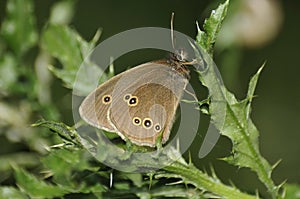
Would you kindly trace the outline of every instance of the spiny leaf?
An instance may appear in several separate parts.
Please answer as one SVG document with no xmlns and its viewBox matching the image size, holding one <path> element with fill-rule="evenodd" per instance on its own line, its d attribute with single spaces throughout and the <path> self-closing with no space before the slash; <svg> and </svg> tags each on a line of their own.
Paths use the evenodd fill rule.
<svg viewBox="0 0 300 199">
<path fill-rule="evenodd" d="M 263 70 L 265 64 L 263 64 L 259 69 L 255 75 L 251 78 L 248 89 L 247 96 L 248 103 L 247 106 L 246 114 L 247 120 L 250 116 L 250 112 L 252 99 L 254 98 L 254 94 L 257 83 L 262 70 Z"/>
<path fill-rule="evenodd" d="M 211 101 L 209 105 L 209 112 L 211 115 L 212 124 L 219 130 L 221 134 L 230 138 L 233 144 L 233 155 L 223 159 L 234 165 L 241 167 L 247 167 L 256 172 L 259 178 L 265 185 L 268 189 L 273 199 L 274 198 L 278 198 L 279 187 L 275 185 L 271 178 L 272 168 L 266 160 L 262 156 L 259 151 L 258 140 L 258 131 L 249 116 L 250 114 L 250 107 L 259 75 L 261 72 L 262 68 L 259 69 L 256 75 L 250 81 L 247 98 L 244 100 L 239 102 L 232 93 L 227 90 L 220 80 L 219 74 L 214 69 L 215 66 L 211 58 L 207 55 L 199 54 L 199 50 L 196 50 L 197 57 L 205 61 L 209 67 L 208 67 L 203 71 L 197 71 L 199 72 L 201 83 L 208 88 L 210 95 Z"/>
<path fill-rule="evenodd" d="M 6 18 L 2 24 L 1 33 L 9 45 L 13 50 L 19 56 L 23 54 L 30 48 L 37 43 L 38 37 L 36 29 L 36 20 L 33 14 L 33 5 L 32 0 L 9 0 L 7 3 Z"/>
<path fill-rule="evenodd" d="M 57 122 L 41 120 L 31 125 L 35 127 L 40 126 L 48 128 L 57 133 L 64 141 L 68 143 L 72 143 L 76 145 L 81 147 L 82 145 L 80 138 L 80 137 L 77 132 L 77 131 L 61 122 Z"/>
<path fill-rule="evenodd" d="M 89 164 L 91 157 L 85 150 L 70 148 L 55 148 L 50 151 L 49 155 L 43 158 L 42 161 L 46 168 L 48 168 L 50 173 L 52 177 L 52 181 L 61 186 L 68 189 L 71 193 L 84 193 L 93 192 L 94 189 L 97 192 L 102 192 L 107 189 L 99 182 L 92 184 L 88 184 L 89 178 L 90 177 L 96 176 L 99 169 L 100 164 L 97 166 L 93 166 Z M 81 179 L 78 181 L 79 177 Z M 97 187 L 97 190 L 94 188 Z"/>
<path fill-rule="evenodd" d="M 69 172 L 73 170 L 71 169 L 82 170 L 86 169 L 89 167 L 87 163 L 88 159 L 88 156 L 85 156 L 85 154 L 84 150 L 68 149 L 62 148 L 56 149 L 58 148 L 54 149 L 51 149 L 51 153 L 47 156 L 42 159 L 42 161 L 47 168 L 52 169 L 50 170 L 54 172 L 54 175 L 62 175 L 66 176 L 70 174 Z"/>
<path fill-rule="evenodd" d="M 100 193 L 108 190 L 105 187 L 99 183 L 96 183 L 92 185 L 84 181 L 87 179 L 82 179 L 81 181 L 69 179 L 65 178 L 66 179 L 62 179 L 62 184 L 51 185 L 42 180 L 38 179 L 38 178 L 22 169 L 18 168 L 14 168 L 15 172 L 15 176 L 18 186 L 22 188 L 26 193 L 32 197 L 48 198 L 61 197 L 65 195 L 65 194 L 74 193 Z M 71 171 L 70 169 L 69 172 Z"/>
<path fill-rule="evenodd" d="M 50 24 L 45 30 L 43 33 L 42 38 L 42 46 L 53 56 L 59 59 L 59 60 L 63 65 L 65 69 L 69 69 L 70 70 L 79 67 L 83 60 L 83 57 L 81 56 L 80 45 L 79 40 L 82 40 L 78 34 L 73 30 L 65 26 L 59 25 L 54 25 Z"/>
<path fill-rule="evenodd" d="M 218 8 L 215 10 L 213 10 L 209 18 L 206 19 L 203 26 L 204 31 L 201 30 L 199 26 L 198 27 L 198 34 L 196 38 L 197 42 L 202 48 L 206 50 L 206 52 L 212 56 L 213 52 L 213 48 L 217 38 L 218 33 L 220 30 L 224 19 L 227 13 L 227 11 L 229 4 L 229 0 L 226 0 L 226 2 L 222 4 L 220 4 Z"/>
<path fill-rule="evenodd" d="M 87 42 L 74 30 L 66 26 L 50 24 L 44 31 L 42 37 L 42 47 L 48 51 L 52 56 L 58 59 L 61 63 L 63 67 L 61 70 L 56 67 L 51 66 L 50 69 L 54 74 L 54 75 L 63 80 L 64 83 L 67 88 L 73 88 L 76 78 L 77 73 L 83 61 L 90 67 L 92 67 L 94 74 L 98 74 L 98 72 L 94 72 L 101 69 L 94 64 L 85 59 L 94 47 L 100 36 L 100 30 L 97 31 L 94 37 L 91 42 Z M 89 82 L 80 82 L 79 88 L 78 90 L 86 91 L 86 90 L 90 91 L 91 89 L 88 87 L 90 86 Z"/>
<path fill-rule="evenodd" d="M 58 197 L 62 196 L 68 192 L 65 188 L 48 184 L 22 169 L 20 168 L 14 168 L 15 173 L 15 177 L 18 185 L 20 187 L 27 193 L 32 197 L 36 197 L 49 198 Z"/>
<path fill-rule="evenodd" d="M 255 126 L 249 117 L 250 112 L 249 103 L 251 102 L 257 81 L 262 68 L 260 68 L 257 73 L 251 80 L 249 86 L 247 99 L 242 101 L 238 102 L 230 92 L 224 89 L 227 103 L 226 118 L 225 116 L 224 126 L 220 130 L 221 134 L 226 136 L 230 138 L 233 144 L 232 151 L 233 149 L 233 155 L 229 157 L 223 158 L 228 162 L 234 165 L 241 167 L 247 167 L 254 171 L 258 176 L 261 181 L 265 184 L 272 196 L 272 198 L 278 198 L 278 187 L 274 183 L 271 178 L 272 168 L 268 162 L 262 157 L 259 151 L 258 138 L 259 133 Z"/>
</svg>

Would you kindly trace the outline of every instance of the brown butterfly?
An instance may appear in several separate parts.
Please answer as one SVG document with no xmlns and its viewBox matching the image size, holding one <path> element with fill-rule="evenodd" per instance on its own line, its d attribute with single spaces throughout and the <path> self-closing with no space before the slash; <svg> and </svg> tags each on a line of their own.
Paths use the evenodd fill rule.
<svg viewBox="0 0 300 199">
<path fill-rule="evenodd" d="M 161 137 L 161 144 L 166 143 L 169 137 L 176 111 L 184 90 L 188 84 L 190 70 L 186 67 L 192 63 L 186 61 L 182 50 L 180 53 L 172 54 L 169 59 L 165 59 L 161 60 L 144 63 L 117 75 L 113 77 L 101 85 L 84 99 L 79 109 L 80 116 L 89 124 L 104 130 L 117 133 L 124 140 L 128 139 L 132 142 L 138 145 L 143 145 L 152 147 L 156 146 L 157 139 Z M 171 21 L 171 36 L 173 48 L 174 48 L 173 35 L 173 13 Z"/>
<path fill-rule="evenodd" d="M 117 75 L 102 84 L 94 91 L 85 98 L 79 109 L 80 115 L 88 124 L 104 130 L 117 133 L 124 140 L 128 139 L 132 142 L 138 145 L 144 145 L 154 147 L 158 138 L 162 133 L 162 144 L 168 140 L 176 111 L 181 97 L 189 79 L 189 71 L 186 65 L 187 62 L 180 57 L 173 55 L 170 59 L 155 61 L 142 64 Z"/>
</svg>

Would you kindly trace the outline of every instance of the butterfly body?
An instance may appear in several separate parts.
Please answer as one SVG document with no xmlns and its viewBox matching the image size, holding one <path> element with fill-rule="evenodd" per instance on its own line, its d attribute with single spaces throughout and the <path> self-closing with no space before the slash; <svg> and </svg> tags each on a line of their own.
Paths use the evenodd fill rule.
<svg viewBox="0 0 300 199">
<path fill-rule="evenodd" d="M 79 109 L 81 117 L 89 124 L 98 128 L 117 133 L 124 140 L 128 139 L 132 142 L 138 145 L 143 145 L 153 147 L 156 145 L 157 138 L 162 134 L 162 144 L 168 140 L 176 111 L 184 90 L 189 80 L 189 71 L 184 62 L 173 56 L 171 59 L 144 63 L 117 75 L 102 84 L 84 99 Z"/>
</svg>

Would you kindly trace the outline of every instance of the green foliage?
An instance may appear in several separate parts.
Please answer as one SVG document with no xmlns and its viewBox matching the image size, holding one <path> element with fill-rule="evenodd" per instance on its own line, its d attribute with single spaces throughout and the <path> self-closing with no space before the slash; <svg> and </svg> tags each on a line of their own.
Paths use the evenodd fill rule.
<svg viewBox="0 0 300 199">
<path fill-rule="evenodd" d="M 7 4 L 6 20 L 2 23 L 1 34 L 4 38 L 8 44 L 18 56 L 23 54 L 30 48 L 35 45 L 38 39 L 38 35 L 37 35 L 35 18 L 33 14 L 33 8 L 31 0 L 21 1 L 23 0 L 10 0 Z"/>
<path fill-rule="evenodd" d="M 180 157 L 178 150 L 171 148 L 162 154 L 161 154 L 165 159 L 164 165 L 157 164 L 155 159 L 149 159 L 145 158 L 141 161 L 134 162 L 135 168 L 138 167 L 142 168 L 146 165 L 150 168 L 156 168 L 158 169 L 163 166 L 160 172 L 154 173 L 155 179 L 166 178 L 180 178 L 182 179 L 181 183 L 191 184 L 200 189 L 211 192 L 211 194 L 203 195 L 203 198 L 220 195 L 227 198 L 239 198 L 250 199 L 255 197 L 242 193 L 236 188 L 227 186 L 221 183 L 216 176 L 212 177 L 196 168 L 192 163 L 186 163 L 184 159 Z M 53 177 L 55 182 L 66 185 L 69 182 L 73 182 L 68 172 L 74 169 L 79 170 L 88 169 L 94 171 L 96 170 L 88 166 L 87 162 L 84 162 L 88 157 L 82 158 L 83 149 L 74 146 L 85 146 L 85 140 L 81 139 L 79 144 L 77 140 L 75 145 L 68 146 L 68 149 L 64 148 L 60 148 L 59 150 L 53 150 L 48 157 L 43 160 L 44 164 L 51 169 L 54 175 Z M 68 127 L 62 123 L 50 122 L 42 121 L 44 122 L 38 122 L 35 126 L 41 125 L 51 129 L 60 135 L 64 135 L 62 139 L 68 143 L 73 142 L 68 137 L 66 140 L 65 135 L 72 134 L 73 140 L 80 135 L 70 127 Z M 139 174 L 134 175 L 130 174 L 126 174 L 128 178 L 132 180 L 137 187 L 141 187 L 142 183 Z M 109 147 L 105 146 L 102 150 L 98 148 L 101 151 L 105 151 L 105 153 L 100 153 L 101 157 L 97 157 L 97 159 L 105 160 L 109 153 L 112 157 L 115 150 L 111 152 Z M 128 156 L 125 151 L 118 151 L 118 153 L 115 161 L 119 160 L 119 164 L 126 164 L 126 160 L 123 156 Z M 119 184 L 115 184 L 117 190 L 129 190 L 130 188 L 127 182 Z M 182 192 L 174 188 L 169 188 L 167 193 L 179 196 L 183 195 Z M 141 196 L 145 194 L 140 192 L 141 190 L 137 191 L 137 195 Z M 172 160 L 175 162 L 170 165 L 169 162 Z"/>
<path fill-rule="evenodd" d="M 230 138 L 233 144 L 231 156 L 222 158 L 231 164 L 241 167 L 247 167 L 256 172 L 259 178 L 266 186 L 271 194 L 272 198 L 279 198 L 278 192 L 279 188 L 274 183 L 271 179 L 272 168 L 268 162 L 262 157 L 259 151 L 258 140 L 258 131 L 250 118 L 251 103 L 254 96 L 255 89 L 258 79 L 263 67 L 262 66 L 252 78 L 250 82 L 246 99 L 239 102 L 232 93 L 231 93 L 224 87 L 216 89 L 215 85 L 218 85 L 217 78 L 212 77 L 217 75 L 212 71 L 207 72 L 212 74 L 207 77 L 201 77 L 203 84 L 208 87 L 209 90 L 214 92 L 217 90 L 217 96 L 222 96 L 220 99 L 224 100 L 226 104 L 226 110 L 224 123 L 215 126 L 220 130 L 221 134 Z M 219 31 L 221 27 L 221 24 L 226 14 L 229 1 L 226 1 L 224 4 L 220 5 L 218 9 L 212 12 L 210 18 L 206 19 L 204 23 L 204 31 L 198 30 L 197 43 L 212 55 L 213 46 L 216 40 L 216 35 Z M 212 119 L 217 125 L 220 121 L 220 117 L 218 117 L 219 102 L 212 101 L 210 112 L 212 116 Z"/>
<path fill-rule="evenodd" d="M 51 198 L 61 196 L 65 194 L 66 192 L 65 188 L 51 185 L 41 180 L 40 180 L 31 174 L 22 169 L 18 168 L 14 168 L 15 176 L 18 186 L 22 189 L 31 197 L 38 197 Z"/>
<path fill-rule="evenodd" d="M 268 162 L 262 157 L 259 151 L 258 131 L 250 118 L 251 108 L 251 104 L 258 79 L 263 67 L 262 66 L 250 81 L 246 100 L 238 101 L 233 94 L 228 91 L 224 86 L 216 87 L 216 85 L 219 85 L 217 81 L 216 75 L 213 70 L 205 71 L 205 75 L 201 77 L 203 84 L 208 87 L 212 94 L 212 96 L 218 96 L 217 100 L 211 100 L 210 109 L 211 118 L 222 135 L 227 136 L 232 141 L 232 155 L 222 159 L 229 163 L 239 167 L 247 167 L 256 172 L 260 180 L 265 184 L 272 196 L 272 198 L 279 198 L 278 192 L 279 188 L 274 183 L 271 178 L 272 168 Z M 221 115 L 220 111 L 224 106 L 225 102 L 225 115 Z M 223 116 L 225 120 L 221 120 Z"/>
<path fill-rule="evenodd" d="M 0 198 L 7 199 L 5 198 L 21 199 L 27 199 L 28 197 L 23 193 L 19 190 L 15 188 L 11 187 L 7 187 L 3 186 L 1 187 L 0 188 Z"/>
<path fill-rule="evenodd" d="M 42 131 L 37 137 L 35 130 L 28 128 L 32 122 L 36 120 L 37 112 L 48 118 L 57 119 L 59 118 L 56 107 L 52 104 L 49 88 L 42 90 L 44 95 L 42 96 L 38 87 L 50 83 L 44 74 L 43 79 L 38 79 L 37 76 L 41 75 L 39 70 L 35 69 L 35 60 L 32 59 L 32 51 L 37 48 L 38 42 L 38 31 L 36 25 L 33 5 L 33 1 L 29 0 L 22 1 L 18 0 L 8 0 L 6 8 L 6 14 L 1 24 L 0 35 L 0 110 L 0 123 L 1 135 L 5 137 L 12 144 L 22 143 L 27 151 L 28 150 L 32 153 L 24 153 L 24 151 L 18 151 L 19 147 L 14 152 L 12 149 L 11 156 L 1 155 L 0 160 L 9 160 L 9 162 L 0 161 L 0 168 L 7 168 L 10 163 L 16 163 L 26 166 L 32 166 L 38 164 L 35 158 L 36 153 L 43 154 L 45 151 L 43 145 L 49 144 L 51 140 L 50 138 L 45 139 L 45 135 Z M 29 160 L 21 159 L 23 154 Z M 9 153 L 10 149 L 6 152 Z M 43 96 L 43 99 L 39 97 Z M 15 157 L 14 159 L 9 157 Z"/>
<path fill-rule="evenodd" d="M 295 184 L 288 184 L 284 186 L 286 189 L 286 194 L 287 192 L 285 199 L 299 199 L 300 197 L 300 186 Z"/>
<path fill-rule="evenodd" d="M 213 48 L 217 38 L 218 32 L 220 31 L 222 24 L 223 21 L 226 16 L 228 7 L 229 5 L 229 0 L 226 0 L 225 3 L 221 4 L 218 8 L 218 9 L 212 11 L 210 17 L 205 20 L 203 25 L 204 31 L 201 31 L 200 27 L 198 25 L 198 34 L 196 38 L 196 39 L 198 43 L 206 52 L 212 56 L 213 54 Z"/>
<path fill-rule="evenodd" d="M 17 81 L 18 74 L 17 73 L 17 65 L 16 61 L 12 55 L 11 54 L 7 54 L 3 56 L 0 61 L 0 83 L 0 88 L 2 92 L 3 93 L 7 93 L 14 85 Z"/>
<path fill-rule="evenodd" d="M 50 122 L 43 120 L 41 120 L 32 125 L 33 126 L 39 126 L 46 127 L 51 130 L 58 133 L 58 134 L 65 143 L 73 143 L 71 144 L 82 146 L 79 139 L 80 139 L 79 135 L 76 133 L 74 129 L 62 123 Z"/>
<path fill-rule="evenodd" d="M 253 123 L 250 118 L 250 110 L 251 102 L 254 96 L 254 92 L 256 84 L 262 68 L 260 68 L 256 75 L 254 75 L 250 82 L 248 90 L 248 94 L 246 99 L 239 102 L 234 98 L 232 94 L 227 91 L 226 96 L 231 96 L 227 98 L 227 109 L 225 121 L 223 128 L 221 129 L 221 133 L 226 136 L 227 136 L 232 140 L 233 146 L 232 150 L 233 152 L 232 156 L 223 159 L 234 165 L 241 167 L 247 167 L 251 169 L 256 172 L 260 180 L 265 184 L 272 195 L 273 198 L 279 198 L 278 193 L 279 187 L 276 187 L 271 179 L 272 168 L 268 162 L 263 158 L 259 152 L 258 131 Z"/>
<path fill-rule="evenodd" d="M 43 29 L 38 43 L 39 36 L 33 11 L 33 2 L 29 0 L 8 0 L 5 19 L 2 24 L 0 32 L 1 36 L 0 79 L 0 111 L 8 114 L 0 114 L 0 125 L 1 129 L 10 142 L 17 143 L 24 142 L 29 152 L 18 151 L 7 155 L 0 155 L 0 178 L 4 179 L 13 171 L 15 182 L 8 186 L 0 186 L 0 198 L 70 198 L 74 197 L 87 198 L 103 198 L 108 197 L 121 198 L 217 198 L 244 199 L 259 198 L 260 194 L 254 195 L 257 190 L 253 190 L 249 193 L 242 192 L 238 187 L 226 185 L 217 177 L 215 173 L 209 174 L 200 170 L 194 166 L 191 160 L 187 162 L 174 147 L 161 153 L 165 161 L 164 165 L 156 164 L 155 157 L 141 161 L 133 162 L 132 171 L 146 166 L 159 169 L 150 173 L 127 173 L 114 170 L 102 164 L 98 159 L 105 160 L 112 156 L 116 157 L 117 163 L 121 165 L 127 162 L 131 154 L 131 150 L 142 150 L 141 148 L 125 147 L 116 152 L 113 148 L 103 147 L 101 154 L 96 159 L 87 149 L 87 141 L 77 134 L 76 129 L 61 122 L 54 122 L 49 120 L 59 120 L 59 114 L 51 98 L 50 84 L 51 84 L 47 68 L 58 78 L 62 80 L 65 87 L 72 89 L 79 67 L 83 62 L 90 67 L 98 68 L 86 58 L 100 37 L 99 30 L 90 42 L 85 41 L 80 34 L 66 25 L 70 21 L 74 4 L 67 1 L 56 3 L 52 11 L 49 22 Z M 212 98 L 204 101 L 209 104 L 209 109 L 206 113 L 210 115 L 213 122 L 222 135 L 226 136 L 232 141 L 232 154 L 222 159 L 239 168 L 244 167 L 249 168 L 257 174 L 258 178 L 265 186 L 271 198 L 285 198 L 290 199 L 298 197 L 300 190 L 299 186 L 286 184 L 282 187 L 274 183 L 271 177 L 273 168 L 259 152 L 259 132 L 250 118 L 251 110 L 251 103 L 254 97 L 255 88 L 263 67 L 250 80 L 246 99 L 240 101 L 222 85 L 218 81 L 217 74 L 209 67 L 205 74 L 199 71 L 201 83 L 207 87 Z M 205 20 L 202 31 L 198 26 L 197 44 L 212 56 L 215 42 L 229 5 L 228 0 L 211 13 L 210 17 Z M 48 120 L 40 120 L 31 126 L 49 129 L 56 134 L 45 133 L 42 128 L 33 128 L 29 130 L 28 126 L 36 120 L 36 112 Z M 35 60 L 28 60 L 25 56 L 33 47 L 40 51 Z M 75 89 L 84 93 L 90 90 L 87 82 L 82 81 Z M 67 15 L 56 15 L 61 8 L 68 10 Z M 24 86 L 15 86 L 21 83 L 20 77 L 26 78 L 27 82 Z M 108 78 L 113 74 L 113 65 L 111 71 L 100 82 Z M 99 150 L 106 143 L 96 143 Z M 9 105 L 8 101 L 13 101 L 14 106 Z M 41 64 L 33 65 L 38 59 Z M 225 107 L 225 115 L 220 111 Z M 59 61 L 60 65 L 56 65 L 55 59 Z"/>
<path fill-rule="evenodd" d="M 38 36 L 35 22 L 35 18 L 33 14 L 33 8 L 32 1 L 11 0 L 7 2 L 7 14 L 1 26 L 0 34 L 2 38 L 1 47 L 3 51 L 0 56 L 1 74 L 0 86 L 2 94 L 17 93 L 26 93 L 27 89 L 32 89 L 34 77 L 28 75 L 31 71 L 24 60 L 25 60 L 24 56 L 33 46 L 37 44 Z M 15 85 L 21 82 L 17 80 L 21 76 L 26 76 L 29 83 L 24 82 L 23 87 L 17 86 Z M 10 51 L 5 52 L 4 49 L 9 49 Z"/>
<path fill-rule="evenodd" d="M 59 60 L 63 66 L 63 69 L 58 69 L 52 66 L 49 68 L 58 78 L 62 79 L 66 87 L 72 89 L 74 84 L 77 73 L 80 66 L 84 60 L 89 54 L 92 49 L 94 48 L 95 44 L 98 40 L 100 35 L 100 31 L 97 32 L 91 42 L 87 42 L 81 38 L 77 32 L 63 25 L 49 24 L 44 31 L 42 38 L 42 45 L 44 49 L 48 51 L 51 55 Z"/>
</svg>

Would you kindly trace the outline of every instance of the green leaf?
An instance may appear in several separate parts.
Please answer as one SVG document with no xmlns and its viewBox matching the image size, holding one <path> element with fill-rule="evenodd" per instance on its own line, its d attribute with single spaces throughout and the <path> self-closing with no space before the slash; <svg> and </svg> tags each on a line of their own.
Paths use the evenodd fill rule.
<svg viewBox="0 0 300 199">
<path fill-rule="evenodd" d="M 22 189 L 29 195 L 32 197 L 38 197 L 47 198 L 60 197 L 67 193 L 68 193 L 68 191 L 62 187 L 51 185 L 41 180 L 29 173 L 22 169 L 18 168 L 14 168 L 16 181 L 17 181 L 18 186 Z"/>
<path fill-rule="evenodd" d="M 18 76 L 17 65 L 16 59 L 10 54 L 6 53 L 3 57 L 0 58 L 0 92 L 5 94 L 11 92 L 11 88 L 16 84 Z"/>
<path fill-rule="evenodd" d="M 263 70 L 265 64 L 263 64 L 259 69 L 255 75 L 251 78 L 248 89 L 247 96 L 248 103 L 247 106 L 246 114 L 247 120 L 250 116 L 251 103 L 254 97 L 254 93 L 257 83 L 257 82 L 262 70 Z"/>
<path fill-rule="evenodd" d="M 272 198 L 280 198 L 278 191 L 280 187 L 275 185 L 271 178 L 272 168 L 270 164 L 263 158 L 259 151 L 258 138 L 259 133 L 250 118 L 250 107 L 260 72 L 261 73 L 263 66 L 259 69 L 256 75 L 254 75 L 249 84 L 248 95 L 246 99 L 242 101 L 238 101 L 233 94 L 227 90 L 220 80 L 219 74 L 215 70 L 215 66 L 212 59 L 206 54 L 200 54 L 200 50 L 196 50 L 197 58 L 199 60 L 205 61 L 208 67 L 203 71 L 199 71 L 199 77 L 203 85 L 207 87 L 209 91 L 211 100 L 209 106 L 209 112 L 211 115 L 212 124 L 219 130 L 221 134 L 230 138 L 233 145 L 232 148 L 232 156 L 223 159 L 228 162 L 239 167 L 247 167 L 254 171 L 258 176 L 261 182 L 263 182 L 267 188 Z"/>
<path fill-rule="evenodd" d="M 272 168 L 270 164 L 263 158 L 259 151 L 258 138 L 259 133 L 249 116 L 250 112 L 250 103 L 252 99 L 259 75 L 262 69 L 261 67 L 251 80 L 249 86 L 247 99 L 239 102 L 230 92 L 225 89 L 223 89 L 226 100 L 227 106 L 226 115 L 224 125 L 220 130 L 221 134 L 226 136 L 230 138 L 232 142 L 233 146 L 232 147 L 233 155 L 229 157 L 224 158 L 228 163 L 241 167 L 245 167 L 249 168 L 255 172 L 258 176 L 261 181 L 265 184 L 272 196 L 272 198 L 278 198 L 278 193 L 279 187 L 275 186 L 275 185 L 271 178 Z"/>
<path fill-rule="evenodd" d="M 13 187 L 7 187 L 4 186 L 0 187 L 0 198 L 7 199 L 28 199 L 28 198 L 25 194 L 18 190 Z"/>
<path fill-rule="evenodd" d="M 201 30 L 199 26 L 198 27 L 198 34 L 196 38 L 197 43 L 204 49 L 205 49 L 208 54 L 213 55 L 213 48 L 217 38 L 217 36 L 221 28 L 221 26 L 227 13 L 227 11 L 229 4 L 229 0 L 226 0 L 225 3 L 219 5 L 217 9 L 212 11 L 210 17 L 205 20 L 204 23 L 203 27 L 204 31 Z"/>
<path fill-rule="evenodd" d="M 82 62 L 83 58 L 80 49 L 80 40 L 82 40 L 78 34 L 73 30 L 67 27 L 68 26 L 59 25 L 55 25 L 49 24 L 49 25 L 45 30 L 42 35 L 42 47 L 44 47 L 51 55 L 59 60 L 63 65 L 65 70 L 71 71 L 78 68 Z"/>
<path fill-rule="evenodd" d="M 97 182 L 93 185 L 85 181 L 89 181 L 88 176 L 89 178 L 90 174 L 85 174 L 83 178 L 79 182 L 77 178 L 74 177 L 90 170 L 93 175 L 90 176 L 96 175 L 99 169 L 99 166 L 95 167 L 90 165 L 89 162 L 92 157 L 88 154 L 86 150 L 71 148 L 55 148 L 50 151 L 49 155 L 42 159 L 43 164 L 51 171 L 48 172 L 52 173 L 54 182 L 61 186 L 63 186 L 73 193 L 77 193 L 102 192 L 106 190 L 106 187 L 101 184 Z"/>
<path fill-rule="evenodd" d="M 286 194 L 285 199 L 300 199 L 300 186 L 295 184 L 287 184 L 284 186 L 286 190 Z"/>
<path fill-rule="evenodd" d="M 11 165 L 17 165 L 25 167 L 30 167 L 38 165 L 40 163 L 38 158 L 36 154 L 31 153 L 27 152 L 15 152 L 17 153 L 13 153 L 0 155 L 0 171 L 6 171 L 11 169 Z"/>
<path fill-rule="evenodd" d="M 61 70 L 56 67 L 52 66 L 48 67 L 58 78 L 62 79 L 66 87 L 71 89 L 73 88 L 77 73 L 80 67 L 84 60 L 89 54 L 94 47 L 100 36 L 101 31 L 100 33 L 99 29 L 90 43 L 89 43 L 82 39 L 80 35 L 74 30 L 66 26 L 49 24 L 49 25 L 44 31 L 42 37 L 42 45 L 44 49 L 48 51 L 51 55 L 59 60 L 63 66 Z M 88 80 L 87 82 L 80 82 L 79 89 L 77 90 L 89 90 L 89 84 Z M 85 63 L 90 67 L 92 67 L 93 71 L 98 71 L 101 69 L 92 63 L 85 59 Z M 93 72 L 97 74 L 99 72 Z"/>
<path fill-rule="evenodd" d="M 52 24 L 69 24 L 72 19 L 73 18 L 75 9 L 74 9 L 76 1 L 61 1 L 57 2 L 52 6 L 50 15 L 49 20 Z"/>
<path fill-rule="evenodd" d="M 51 171 L 53 171 L 55 175 L 65 174 L 65 176 L 69 175 L 69 173 L 74 167 L 78 170 L 82 170 L 87 168 L 88 167 L 87 162 L 84 158 L 83 160 L 84 154 L 82 150 L 76 150 L 73 148 L 68 149 L 62 148 L 58 148 L 60 149 L 52 149 L 49 154 L 49 155 L 42 159 L 42 161 L 47 168 L 51 169 Z"/>
<path fill-rule="evenodd" d="M 75 145 L 80 147 L 82 146 L 81 142 L 80 137 L 77 132 L 77 131 L 61 122 L 57 122 L 41 120 L 37 122 L 31 125 L 35 127 L 36 127 L 40 126 L 48 128 L 56 133 L 67 143 L 71 143 Z"/>
<path fill-rule="evenodd" d="M 143 183 L 142 174 L 138 173 L 121 173 L 121 175 L 117 177 L 122 177 L 122 178 L 131 180 L 133 184 L 137 187 L 142 187 Z"/>
<path fill-rule="evenodd" d="M 223 159 L 234 165 L 241 167 L 247 167 L 254 171 L 258 176 L 260 180 L 264 183 L 270 192 L 273 198 L 276 198 L 279 188 L 275 186 L 275 185 L 271 178 L 272 170 L 271 166 L 261 155 L 259 151 L 258 138 L 259 133 L 255 126 L 249 117 L 249 100 L 247 99 L 240 102 L 236 102 L 236 100 L 227 100 L 227 108 L 225 122 L 223 128 L 221 129 L 221 133 L 226 136 L 230 138 L 233 144 L 232 151 L 233 149 L 233 155 Z M 254 75 L 250 82 L 248 92 L 248 98 L 252 99 L 252 98 L 257 81 L 262 68 L 260 68 L 255 76 Z"/>
<path fill-rule="evenodd" d="M 2 24 L 1 33 L 8 44 L 14 51 L 18 56 L 24 54 L 26 51 L 37 43 L 38 37 L 36 29 L 36 20 L 33 14 L 33 5 L 32 0 L 9 0 L 7 3 L 6 18 Z"/>
<path fill-rule="evenodd" d="M 75 193 L 92 193 L 96 195 L 100 193 L 107 192 L 107 188 L 98 182 L 99 183 L 97 183 L 93 185 L 88 184 L 80 187 L 80 189 L 76 188 L 72 191 Z"/>
<path fill-rule="evenodd" d="M 130 190 L 130 185 L 128 183 L 124 182 L 115 182 L 113 185 L 115 189 L 122 190 Z"/>
</svg>

